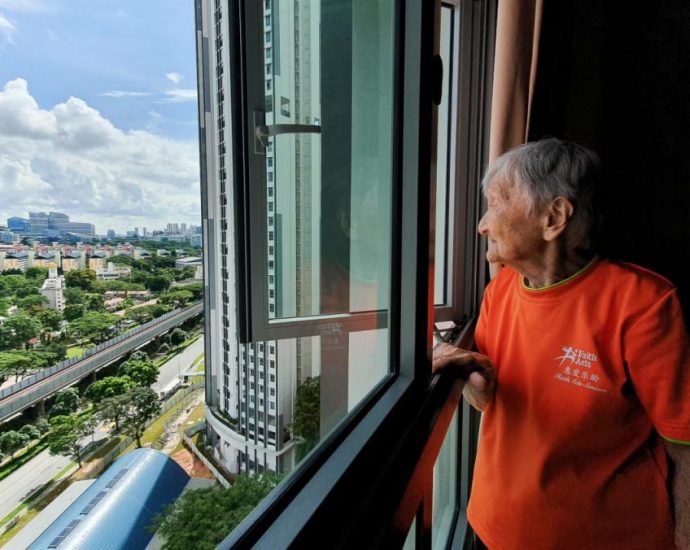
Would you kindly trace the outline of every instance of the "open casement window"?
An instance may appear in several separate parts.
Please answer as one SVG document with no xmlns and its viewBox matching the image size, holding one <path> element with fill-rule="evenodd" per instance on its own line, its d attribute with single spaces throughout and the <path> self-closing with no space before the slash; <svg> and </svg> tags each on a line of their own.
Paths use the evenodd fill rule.
<svg viewBox="0 0 690 550">
<path fill-rule="evenodd" d="M 475 419 L 459 406 L 458 385 L 449 378 L 430 377 L 433 320 L 460 320 L 474 315 L 478 301 L 477 188 L 483 157 L 484 70 L 490 12 L 483 1 L 469 0 L 445 3 L 422 0 L 237 0 L 228 3 L 232 102 L 232 152 L 239 338 L 241 342 L 295 342 L 298 386 L 303 375 L 299 361 L 309 354 L 311 372 L 320 372 L 321 442 L 219 547 L 223 548 L 378 547 L 441 548 L 467 534 L 462 508 L 468 492 Z M 445 169 L 436 165 L 437 141 Z M 434 226 L 442 244 L 434 247 Z"/>
<path fill-rule="evenodd" d="M 401 66 L 396 65 L 400 44 L 395 25 L 399 18 L 397 4 L 389 2 L 299 1 L 273 0 L 267 10 L 265 2 L 243 2 L 237 14 L 241 30 L 237 37 L 238 50 L 232 69 L 235 114 L 233 155 L 237 198 L 238 327 L 241 342 L 327 335 L 384 329 L 390 324 L 392 259 L 391 251 L 395 194 L 396 150 L 401 145 L 395 135 L 396 114 L 401 96 L 395 92 Z"/>
</svg>

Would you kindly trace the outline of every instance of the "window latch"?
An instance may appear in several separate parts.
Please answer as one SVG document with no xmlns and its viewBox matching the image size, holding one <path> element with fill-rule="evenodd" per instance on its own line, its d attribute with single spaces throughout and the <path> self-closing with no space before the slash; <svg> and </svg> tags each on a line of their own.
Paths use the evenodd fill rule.
<svg viewBox="0 0 690 550">
<path fill-rule="evenodd" d="M 267 148 L 269 137 L 286 134 L 307 133 L 321 133 L 321 125 L 293 124 L 281 124 L 267 125 L 261 124 L 256 126 L 256 136 L 263 146 Z"/>
</svg>

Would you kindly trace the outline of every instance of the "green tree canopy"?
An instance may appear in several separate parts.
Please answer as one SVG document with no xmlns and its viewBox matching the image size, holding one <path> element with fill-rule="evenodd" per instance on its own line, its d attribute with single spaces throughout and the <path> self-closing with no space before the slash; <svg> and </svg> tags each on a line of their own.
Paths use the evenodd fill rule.
<svg viewBox="0 0 690 550">
<path fill-rule="evenodd" d="M 104 311 L 105 309 L 104 298 L 101 294 L 95 293 L 85 293 L 85 304 L 87 309 L 93 311 Z"/>
<path fill-rule="evenodd" d="M 40 294 L 32 294 L 16 300 L 16 305 L 28 315 L 33 316 L 44 310 L 48 304 L 48 299 L 44 296 Z"/>
<path fill-rule="evenodd" d="M 167 290 L 171 287 L 172 278 L 162 275 L 156 275 L 148 278 L 144 283 L 147 289 L 151 290 L 153 292 L 162 292 Z"/>
<path fill-rule="evenodd" d="M 160 411 L 160 402 L 155 392 L 147 387 L 137 386 L 129 391 L 127 394 L 129 405 L 127 412 L 122 425 L 122 431 L 136 440 L 137 447 L 141 447 L 141 437 L 145 429 L 147 422 L 158 415 Z"/>
<path fill-rule="evenodd" d="M 71 387 L 72 388 L 67 388 L 58 392 L 56 396 L 55 401 L 50 411 L 50 416 L 53 417 L 72 414 L 77 411 L 80 401 L 79 391 L 75 388 Z"/>
<path fill-rule="evenodd" d="M 35 426 L 31 424 L 25 424 L 18 432 L 27 436 L 29 440 L 38 439 L 41 435 L 40 430 Z"/>
<path fill-rule="evenodd" d="M 27 268 L 24 273 L 24 276 L 28 279 L 36 279 L 42 282 L 48 277 L 48 269 L 45 268 L 32 266 Z"/>
<path fill-rule="evenodd" d="M 51 417 L 50 423 L 52 428 L 48 436 L 49 452 L 54 455 L 62 455 L 69 456 L 76 460 L 81 468 L 82 465 L 82 448 L 81 441 L 86 437 L 92 434 L 95 428 L 95 421 L 92 416 L 84 415 L 67 415 Z"/>
<path fill-rule="evenodd" d="M 320 436 L 320 376 L 307 378 L 304 383 L 297 388 L 293 421 L 293 429 L 294 435 L 303 439 L 305 441 L 298 447 L 298 460 L 302 458 L 318 443 Z"/>
<path fill-rule="evenodd" d="M 59 311 L 52 309 L 45 309 L 37 314 L 37 317 L 45 329 L 48 330 L 56 331 L 60 329 L 60 324 L 63 319 L 63 315 Z"/>
<path fill-rule="evenodd" d="M 170 334 L 169 339 L 172 346 L 177 346 L 183 343 L 188 337 L 188 333 L 180 328 L 175 328 Z"/>
<path fill-rule="evenodd" d="M 113 376 L 109 376 L 95 382 L 88 386 L 85 392 L 85 397 L 93 402 L 97 404 L 103 400 L 112 397 L 124 394 L 132 388 L 134 384 L 128 377 Z"/>
<path fill-rule="evenodd" d="M 25 314 L 17 314 L 6 319 L 0 327 L 0 349 L 10 349 L 19 347 L 40 334 L 41 327 L 39 322 Z"/>
<path fill-rule="evenodd" d="M 175 291 L 168 292 L 160 296 L 160 302 L 164 304 L 169 304 L 176 308 L 180 308 L 193 299 L 193 293 L 186 290 L 181 290 Z"/>
<path fill-rule="evenodd" d="M 26 445 L 30 438 L 26 433 L 22 433 L 13 430 L 0 434 L 0 450 L 5 454 L 10 454 L 13 461 L 14 459 L 14 453 Z"/>
<path fill-rule="evenodd" d="M 159 373 L 159 368 L 151 361 L 147 359 L 131 359 L 121 364 L 118 371 L 118 376 L 128 376 L 136 385 L 141 386 L 149 387 L 157 381 Z"/>
<path fill-rule="evenodd" d="M 105 341 L 112 335 L 113 327 L 120 319 L 118 316 L 108 313 L 100 312 L 87 312 L 82 316 L 72 321 L 68 327 L 74 337 L 88 339 L 95 343 L 99 343 Z"/>
<path fill-rule="evenodd" d="M 68 321 L 72 321 L 83 316 L 85 312 L 84 305 L 80 304 L 70 304 L 65 306 L 63 313 L 64 318 Z"/>
<path fill-rule="evenodd" d="M 65 274 L 65 280 L 67 287 L 76 287 L 88 292 L 93 290 L 96 279 L 96 275 L 95 272 L 89 269 L 79 269 L 70 271 Z"/>
<path fill-rule="evenodd" d="M 155 526 L 165 539 L 164 550 L 213 549 L 252 511 L 279 482 L 279 477 L 272 475 L 265 475 L 253 477 L 240 474 L 230 488 L 214 487 L 187 491 L 155 518 Z"/>
<path fill-rule="evenodd" d="M 126 416 L 130 405 L 129 396 L 125 393 L 119 395 L 115 395 L 111 397 L 106 397 L 99 402 L 97 408 L 97 417 L 106 422 L 112 422 L 114 425 L 114 432 L 119 433 L 121 429 L 121 423 Z"/>
<path fill-rule="evenodd" d="M 65 301 L 67 305 L 85 304 L 85 291 L 78 287 L 68 287 L 63 290 L 63 294 Z"/>
<path fill-rule="evenodd" d="M 125 315 L 125 318 L 133 320 L 139 323 L 143 323 L 160 316 L 170 311 L 171 307 L 161 304 L 153 304 L 139 307 L 134 307 L 128 310 Z"/>
</svg>

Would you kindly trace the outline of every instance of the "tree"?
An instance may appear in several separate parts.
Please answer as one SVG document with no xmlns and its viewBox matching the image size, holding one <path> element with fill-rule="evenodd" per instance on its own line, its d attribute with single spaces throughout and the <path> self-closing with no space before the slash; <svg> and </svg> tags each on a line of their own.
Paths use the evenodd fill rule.
<svg viewBox="0 0 690 550">
<path fill-rule="evenodd" d="M 114 433 L 120 433 L 122 420 L 126 417 L 130 404 L 128 395 L 125 393 L 120 395 L 116 395 L 102 399 L 98 405 L 97 416 L 104 421 L 114 423 Z"/>
<path fill-rule="evenodd" d="M 51 342 L 43 346 L 39 351 L 48 353 L 55 356 L 51 362 L 53 363 L 61 361 L 66 359 L 67 353 L 67 346 L 63 344 L 56 341 L 51 341 Z"/>
<path fill-rule="evenodd" d="M 27 268 L 24 272 L 25 278 L 30 279 L 36 279 L 42 282 L 48 277 L 48 269 L 39 267 L 32 266 Z"/>
<path fill-rule="evenodd" d="M 80 402 L 79 391 L 75 388 L 66 388 L 66 389 L 59 391 L 56 396 L 55 401 L 50 411 L 50 416 L 52 417 L 68 415 L 77 411 Z"/>
<path fill-rule="evenodd" d="M 68 321 L 72 321 L 81 317 L 84 315 L 85 309 L 82 304 L 70 304 L 65 306 L 63 313 L 64 318 Z"/>
<path fill-rule="evenodd" d="M 171 279 L 162 275 L 157 275 L 148 278 L 144 283 L 147 289 L 153 292 L 161 292 L 165 291 L 169 289 L 171 285 Z"/>
<path fill-rule="evenodd" d="M 137 448 L 141 447 L 141 437 L 148 421 L 156 416 L 160 411 L 160 402 L 155 392 L 147 387 L 137 386 L 127 393 L 129 405 L 122 427 L 124 433 L 132 437 L 136 440 Z"/>
<path fill-rule="evenodd" d="M 52 429 L 48 436 L 49 450 L 50 454 L 56 455 L 57 454 L 69 456 L 76 460 L 80 468 L 82 465 L 82 449 L 81 440 L 92 434 L 95 428 L 95 421 L 92 416 L 84 415 L 70 415 L 68 416 L 55 416 L 50 421 Z"/>
<path fill-rule="evenodd" d="M 41 436 L 40 430 L 35 426 L 31 424 L 25 424 L 18 432 L 27 436 L 28 440 L 32 440 L 37 439 Z"/>
<path fill-rule="evenodd" d="M 245 474 L 237 476 L 232 486 L 228 490 L 218 486 L 187 491 L 155 518 L 154 525 L 165 540 L 163 547 L 166 550 L 186 550 L 190 548 L 215 548 L 261 501 L 278 483 L 280 478 L 274 475 L 249 476 Z"/>
<path fill-rule="evenodd" d="M 26 445 L 29 440 L 29 436 L 24 433 L 21 433 L 13 430 L 3 433 L 0 437 L 0 449 L 3 453 L 11 455 L 11 460 L 14 461 L 14 453 Z"/>
<path fill-rule="evenodd" d="M 170 311 L 170 307 L 163 304 L 152 304 L 147 306 L 134 307 L 127 311 L 125 315 L 125 318 L 133 320 L 138 323 L 143 323 L 151 319 L 156 318 Z"/>
<path fill-rule="evenodd" d="M 44 417 L 40 417 L 36 422 L 35 426 L 39 431 L 40 434 L 43 435 L 50 431 L 50 424 L 46 418 Z"/>
<path fill-rule="evenodd" d="M 170 334 L 170 342 L 172 346 L 177 346 L 183 343 L 188 337 L 188 333 L 183 330 L 179 328 L 175 328 Z"/>
<path fill-rule="evenodd" d="M 85 304 L 87 309 L 93 311 L 101 311 L 105 310 L 105 303 L 104 298 L 102 295 L 95 293 L 86 293 L 85 296 Z"/>
<path fill-rule="evenodd" d="M 159 373 L 159 368 L 151 360 L 134 359 L 130 359 L 121 365 L 118 371 L 118 376 L 128 376 L 136 385 L 141 386 L 149 387 L 157 381 Z"/>
<path fill-rule="evenodd" d="M 45 329 L 55 331 L 59 330 L 61 322 L 63 319 L 63 315 L 59 311 L 52 309 L 46 309 L 38 313 L 37 317 Z"/>
<path fill-rule="evenodd" d="M 192 284 L 186 285 L 183 287 L 185 291 L 192 292 L 194 300 L 199 300 L 203 295 L 203 283 L 194 283 Z"/>
<path fill-rule="evenodd" d="M 17 300 L 17 306 L 27 314 L 27 315 L 34 316 L 45 310 L 48 300 L 45 296 L 38 294 L 32 294 Z"/>
<path fill-rule="evenodd" d="M 65 280 L 67 287 L 76 287 L 88 292 L 89 291 L 93 290 L 96 279 L 96 275 L 95 272 L 89 269 L 71 270 L 65 274 Z"/>
<path fill-rule="evenodd" d="M 298 387 L 296 392 L 295 407 L 293 419 L 293 429 L 294 435 L 302 438 L 303 442 L 298 449 L 298 461 L 302 458 L 318 443 L 320 436 L 320 376 L 307 378 L 303 384 Z"/>
<path fill-rule="evenodd" d="M 97 312 L 89 312 L 71 322 L 69 326 L 70 330 L 74 337 L 88 339 L 96 343 L 102 342 L 108 339 L 111 335 L 113 326 L 121 319 L 117 316 L 109 313 Z"/>
<path fill-rule="evenodd" d="M 127 377 L 119 377 L 111 376 L 104 378 L 89 385 L 85 392 L 85 397 L 94 403 L 97 404 L 105 399 L 124 394 L 128 392 L 133 386 L 133 382 Z"/>
<path fill-rule="evenodd" d="M 27 342 L 40 334 L 40 325 L 38 321 L 24 314 L 17 314 L 7 319 L 0 327 L 0 349 L 7 349 L 16 348 Z"/>
<path fill-rule="evenodd" d="M 160 298 L 161 303 L 167 304 L 171 304 L 175 308 L 179 308 L 181 307 L 193 299 L 193 295 L 191 292 L 184 290 L 174 291 L 163 294 Z"/>
<path fill-rule="evenodd" d="M 84 304 L 85 300 L 85 291 L 78 287 L 68 287 L 63 290 L 63 295 L 65 299 L 67 305 L 73 305 Z"/>
</svg>

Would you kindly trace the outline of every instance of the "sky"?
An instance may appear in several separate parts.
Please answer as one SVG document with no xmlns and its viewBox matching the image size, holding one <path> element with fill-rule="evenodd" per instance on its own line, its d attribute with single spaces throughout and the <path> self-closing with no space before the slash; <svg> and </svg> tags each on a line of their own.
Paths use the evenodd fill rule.
<svg viewBox="0 0 690 550">
<path fill-rule="evenodd" d="M 0 0 L 0 225 L 5 225 L 9 216 L 28 217 L 28 211 L 55 211 L 67 213 L 73 221 L 93 223 L 100 235 L 111 229 L 121 232 L 135 228 L 161 229 L 169 222 L 200 223 L 200 205 L 195 60 L 194 0 Z"/>
</svg>

